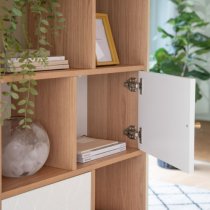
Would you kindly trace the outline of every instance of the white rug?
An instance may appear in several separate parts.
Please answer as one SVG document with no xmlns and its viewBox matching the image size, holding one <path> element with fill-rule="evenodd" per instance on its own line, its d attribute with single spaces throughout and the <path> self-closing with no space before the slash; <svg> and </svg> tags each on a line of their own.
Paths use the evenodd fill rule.
<svg viewBox="0 0 210 210">
<path fill-rule="evenodd" d="M 182 185 L 178 185 L 165 183 L 150 182 L 149 185 L 149 194 L 148 198 L 149 206 L 149 210 L 210 210 L 210 191 L 203 189 L 195 188 Z"/>
</svg>

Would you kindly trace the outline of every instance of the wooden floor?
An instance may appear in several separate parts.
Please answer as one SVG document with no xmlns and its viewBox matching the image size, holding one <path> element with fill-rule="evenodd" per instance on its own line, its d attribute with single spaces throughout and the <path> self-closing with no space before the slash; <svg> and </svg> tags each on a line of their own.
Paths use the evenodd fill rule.
<svg viewBox="0 0 210 210">
<path fill-rule="evenodd" d="M 149 156 L 149 176 L 151 180 L 155 180 L 163 182 L 168 182 L 172 183 L 179 184 L 194 186 L 207 189 L 210 189 L 210 122 L 201 122 L 202 126 L 200 130 L 196 130 L 195 141 L 195 172 L 192 174 L 188 174 L 181 172 L 178 170 L 173 170 L 163 169 L 157 166 L 157 159 L 153 157 Z"/>
</svg>

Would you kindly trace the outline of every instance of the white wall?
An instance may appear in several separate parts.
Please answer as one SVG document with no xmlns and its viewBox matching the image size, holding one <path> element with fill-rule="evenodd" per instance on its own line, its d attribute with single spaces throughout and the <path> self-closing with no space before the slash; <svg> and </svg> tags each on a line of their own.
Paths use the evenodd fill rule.
<svg viewBox="0 0 210 210">
<path fill-rule="evenodd" d="M 175 15 L 176 13 L 176 11 L 173 3 L 170 2 L 172 1 L 166 0 L 151 0 L 150 15 L 150 23 L 151 21 L 150 28 L 150 54 L 153 54 L 157 48 L 163 47 L 167 48 L 167 43 L 169 42 L 165 39 L 162 39 L 160 33 L 158 33 L 157 28 L 160 26 L 172 33 L 173 33 L 173 30 L 168 26 L 167 21 L 169 19 Z"/>
<path fill-rule="evenodd" d="M 210 121 L 210 80 L 206 81 L 199 81 L 200 85 L 202 89 L 203 99 L 196 103 L 196 117 L 197 119 L 206 120 Z M 196 10 L 202 18 L 206 19 L 206 21 L 210 21 L 210 15 L 209 10 L 210 12 L 210 1 L 208 0 L 190 0 L 193 1 L 196 5 Z M 205 68 L 210 71 L 210 62 L 209 58 L 210 56 L 210 52 L 209 54 L 204 56 L 204 58 L 208 60 L 208 63 L 207 63 Z M 208 27 L 207 26 L 203 32 L 210 36 L 210 25 Z"/>
<path fill-rule="evenodd" d="M 87 77 L 85 76 L 83 77 L 78 78 L 77 83 L 77 118 L 77 136 L 79 137 L 83 135 L 87 135 Z"/>
<path fill-rule="evenodd" d="M 160 26 L 170 31 L 171 29 L 166 23 L 169 18 L 174 16 L 176 13 L 175 9 L 174 4 L 169 1 L 171 0 L 151 0 L 151 11 L 150 44 L 150 55 L 152 55 L 155 51 L 157 49 L 161 47 L 169 48 L 170 49 L 167 45 L 167 40 L 162 39 L 157 31 L 158 26 Z M 202 91 L 203 97 L 203 99 L 196 103 L 196 117 L 197 119 L 206 120 L 210 120 L 210 80 L 208 81 L 198 81 L 200 85 Z M 196 4 L 196 10 L 202 18 L 207 19 L 205 20 L 210 21 L 210 1 L 208 0 L 190 0 L 193 2 L 192 3 Z M 206 27 L 205 31 L 201 31 L 203 32 L 210 36 L 210 27 Z M 205 68 L 210 70 L 210 59 Z M 210 56 L 210 54 L 209 54 L 204 57 L 208 60 Z"/>
</svg>

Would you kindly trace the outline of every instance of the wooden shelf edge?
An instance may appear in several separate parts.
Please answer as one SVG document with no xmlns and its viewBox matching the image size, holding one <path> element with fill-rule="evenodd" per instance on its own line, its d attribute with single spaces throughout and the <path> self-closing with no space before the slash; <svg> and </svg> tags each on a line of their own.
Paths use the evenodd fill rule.
<svg viewBox="0 0 210 210">
<path fill-rule="evenodd" d="M 18 179 L 3 178 L 3 191 L 1 195 L 1 200 L 9 198 L 38 188 L 60 181 L 88 172 L 90 172 L 103 167 L 119 162 L 129 159 L 137 157 L 144 154 L 143 152 L 136 149 L 132 149 L 128 148 L 125 152 L 118 153 L 120 154 L 113 155 L 83 164 L 78 164 L 78 166 L 77 170 L 71 171 L 44 166 L 43 169 L 34 175 L 29 177 L 25 177 Z"/>
<path fill-rule="evenodd" d="M 51 79 L 61 78 L 70 77 L 75 77 L 92 75 L 107 74 L 131 72 L 140 71 L 146 70 L 144 65 L 115 65 L 117 66 L 100 67 L 93 69 L 74 69 L 60 70 L 44 71 L 36 72 L 36 74 L 33 78 L 36 80 Z M 14 81 L 19 81 L 24 77 L 20 75 L 16 76 L 8 74 L 9 75 L 2 76 L 2 78 L 0 80 L 1 83 L 6 83 Z"/>
<path fill-rule="evenodd" d="M 130 148 L 125 151 L 114 155 L 113 155 L 98 159 L 98 160 L 91 161 L 83 164 L 79 163 L 78 164 L 77 170 L 83 170 L 87 171 L 94 170 L 110 165 L 129 159 L 140 156 L 140 155 L 144 154 L 143 152 L 137 149 L 134 149 Z"/>
</svg>

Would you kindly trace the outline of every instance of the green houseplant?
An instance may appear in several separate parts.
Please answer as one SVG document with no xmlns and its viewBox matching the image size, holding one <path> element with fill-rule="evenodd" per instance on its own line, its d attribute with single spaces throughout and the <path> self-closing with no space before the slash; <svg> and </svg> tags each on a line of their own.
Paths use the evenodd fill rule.
<svg viewBox="0 0 210 210">
<path fill-rule="evenodd" d="M 37 62 L 43 65 L 47 65 L 48 59 L 47 60 L 48 53 L 47 49 L 50 45 L 47 38 L 47 33 L 50 31 L 56 31 L 62 29 L 62 24 L 64 21 L 62 14 L 58 11 L 60 6 L 57 0 L 15 0 L 9 1 L 5 0 L 1 2 L 0 23 L 0 35 L 2 48 L 0 52 L 0 62 L 1 66 L 0 71 L 0 77 L 9 72 L 14 75 L 21 75 L 22 79 L 18 82 L 12 82 L 8 83 L 9 91 L 5 91 L 1 94 L 12 98 L 13 103 L 9 104 L 2 100 L 1 101 L 1 113 L 7 113 L 10 109 L 17 110 L 18 114 L 22 115 L 23 119 L 18 124 L 23 128 L 30 128 L 30 124 L 32 123 L 32 119 L 34 104 L 32 98 L 38 94 L 36 87 L 37 83 L 33 78 L 35 71 L 35 67 L 32 62 Z M 37 43 L 35 47 L 32 45 L 32 41 L 29 36 L 27 26 L 28 24 L 27 19 L 28 12 L 32 15 L 36 21 L 34 26 Z M 20 71 L 15 71 L 13 60 L 14 58 L 18 59 L 20 66 Z M 22 32 L 21 36 L 25 38 L 22 43 L 17 35 L 17 31 L 20 27 Z M 4 117 L 0 118 L 2 123 L 8 116 L 4 114 Z M 36 49 L 31 50 L 32 46 Z"/>
<path fill-rule="evenodd" d="M 208 80 L 210 77 L 210 72 L 204 67 L 207 61 L 202 56 L 210 52 L 210 36 L 205 35 L 201 32 L 203 28 L 210 24 L 202 19 L 195 11 L 192 4 L 186 0 L 170 0 L 175 4 L 177 9 L 177 13 L 176 17 L 170 19 L 166 22 L 173 28 L 174 33 L 172 34 L 163 29 L 159 27 L 158 30 L 161 34 L 163 39 L 169 39 L 170 46 L 171 50 L 168 50 L 164 47 L 156 50 L 154 57 L 155 59 L 155 65 L 149 71 L 168 74 L 186 77 L 190 77 L 202 80 Z M 200 88 L 198 84 L 196 84 L 196 101 L 202 98 L 202 94 Z"/>
</svg>

